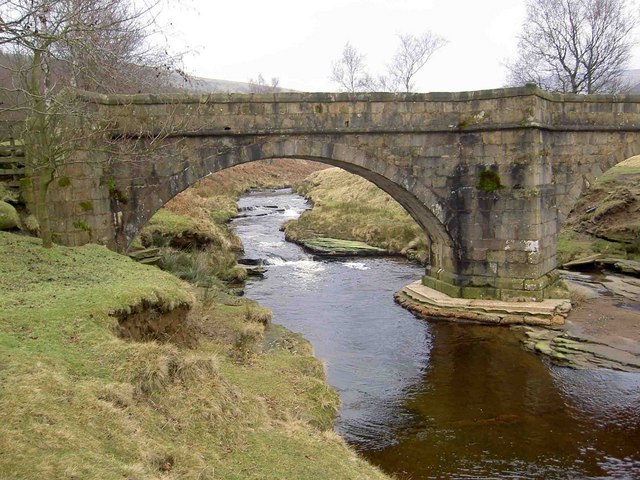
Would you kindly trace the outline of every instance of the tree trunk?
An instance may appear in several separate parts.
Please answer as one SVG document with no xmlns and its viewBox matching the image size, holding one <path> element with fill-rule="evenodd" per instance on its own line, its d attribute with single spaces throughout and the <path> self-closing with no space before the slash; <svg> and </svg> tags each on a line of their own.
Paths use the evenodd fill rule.
<svg viewBox="0 0 640 480">
<path fill-rule="evenodd" d="M 52 236 L 47 198 L 49 186 L 53 178 L 53 170 L 49 168 L 40 169 L 38 176 L 32 179 L 32 187 L 35 215 L 38 221 L 40 230 L 40 236 L 44 248 L 52 248 Z"/>
</svg>

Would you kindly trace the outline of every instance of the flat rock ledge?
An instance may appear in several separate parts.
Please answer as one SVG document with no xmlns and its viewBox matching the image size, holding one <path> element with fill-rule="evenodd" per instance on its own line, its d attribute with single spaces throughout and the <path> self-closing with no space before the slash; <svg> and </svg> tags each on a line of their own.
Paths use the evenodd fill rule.
<svg viewBox="0 0 640 480">
<path fill-rule="evenodd" d="M 318 256 L 325 257 L 365 256 L 385 256 L 390 254 L 386 250 L 381 248 L 372 246 L 364 242 L 338 239 L 326 237 L 313 237 L 315 238 L 304 239 L 296 242 L 306 250 Z"/>
<path fill-rule="evenodd" d="M 545 356 L 553 363 L 561 366 L 579 369 L 596 370 L 601 368 L 630 372 L 640 372 L 640 349 L 635 345 L 629 344 L 626 348 L 602 343 L 595 338 L 582 335 L 573 335 L 567 332 L 555 331 L 537 328 L 523 327 L 525 336 L 522 340 L 525 347 L 532 351 Z"/>
<path fill-rule="evenodd" d="M 541 302 L 509 302 L 494 300 L 483 300 L 455 298 L 425 286 L 419 280 L 405 287 L 394 295 L 395 301 L 402 306 L 418 316 L 424 318 L 433 318 L 457 321 L 468 321 L 496 325 L 530 325 L 557 328 L 563 324 L 571 308 L 571 303 L 567 300 L 548 299 Z"/>
</svg>

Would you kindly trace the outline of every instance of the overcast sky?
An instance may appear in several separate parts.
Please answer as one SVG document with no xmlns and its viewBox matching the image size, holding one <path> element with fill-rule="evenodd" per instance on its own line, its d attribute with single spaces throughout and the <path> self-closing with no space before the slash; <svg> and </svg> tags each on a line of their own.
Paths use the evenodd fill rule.
<svg viewBox="0 0 640 480">
<path fill-rule="evenodd" d="M 336 91 L 338 86 L 329 80 L 332 62 L 338 59 L 347 40 L 365 56 L 368 69 L 372 75 L 383 74 L 397 46 L 399 33 L 419 34 L 427 29 L 446 38 L 449 44 L 437 52 L 416 78 L 416 91 L 457 91 L 502 87 L 506 80 L 505 61 L 516 54 L 516 37 L 525 16 L 524 0 L 244 0 L 184 0 L 164 10 L 165 22 L 170 22 L 171 43 L 175 49 L 186 52 L 185 65 L 187 72 L 196 76 L 245 82 L 262 74 L 267 81 L 272 77 L 280 78 L 280 86 L 303 91 Z M 630 68 L 640 68 L 637 55 Z"/>
</svg>

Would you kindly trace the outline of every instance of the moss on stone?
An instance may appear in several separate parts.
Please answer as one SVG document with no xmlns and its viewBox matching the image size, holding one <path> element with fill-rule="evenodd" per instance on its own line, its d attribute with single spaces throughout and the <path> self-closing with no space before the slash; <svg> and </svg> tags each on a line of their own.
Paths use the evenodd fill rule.
<svg viewBox="0 0 640 480">
<path fill-rule="evenodd" d="M 492 170 L 483 170 L 479 175 L 478 183 L 476 187 L 479 190 L 486 192 L 492 192 L 500 190 L 505 187 L 502 185 L 500 177 L 498 173 Z"/>
<path fill-rule="evenodd" d="M 92 202 L 88 201 L 82 201 L 84 202 L 80 202 L 80 206 L 83 211 L 89 211 L 93 210 L 93 206 Z"/>
<path fill-rule="evenodd" d="M 336 239 L 332 238 L 319 237 L 315 238 L 305 239 L 300 242 L 302 246 L 316 254 L 324 256 L 359 256 L 382 255 L 386 253 L 384 249 L 372 246 L 362 242 Z"/>
<path fill-rule="evenodd" d="M 39 228 L 39 223 L 37 219 L 34 214 L 29 214 L 24 218 L 23 223 L 23 227 L 28 231 L 31 233 L 35 233 L 38 232 Z"/>
<path fill-rule="evenodd" d="M 20 223 L 18 214 L 16 210 L 13 206 L 6 202 L 0 200 L 0 230 L 8 230 L 13 229 L 18 227 Z"/>
<path fill-rule="evenodd" d="M 0 185 L 0 201 L 7 202 L 16 202 L 18 199 L 18 195 L 15 191 L 8 189 L 5 185 L 1 184 Z"/>
<path fill-rule="evenodd" d="M 90 234 L 91 230 L 91 229 L 85 220 L 78 220 L 74 222 L 73 223 L 73 227 L 83 231 L 89 232 Z"/>
<path fill-rule="evenodd" d="M 69 177 L 65 176 L 58 178 L 58 186 L 63 188 L 71 185 L 71 181 Z"/>
<path fill-rule="evenodd" d="M 116 184 L 114 179 L 109 179 L 107 182 L 108 192 L 109 190 L 109 196 L 113 199 L 123 204 L 128 204 L 128 198 Z"/>
</svg>

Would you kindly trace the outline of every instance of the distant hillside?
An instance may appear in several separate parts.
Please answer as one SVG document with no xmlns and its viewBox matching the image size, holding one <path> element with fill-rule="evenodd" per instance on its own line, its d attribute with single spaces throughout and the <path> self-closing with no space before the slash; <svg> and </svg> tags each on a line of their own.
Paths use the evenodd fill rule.
<svg viewBox="0 0 640 480">
<path fill-rule="evenodd" d="M 630 70 L 626 70 L 623 74 L 623 78 L 625 82 L 627 82 L 630 87 L 628 93 L 636 94 L 640 94 L 640 69 L 632 69 Z"/>
<path fill-rule="evenodd" d="M 176 88 L 190 92 L 197 93 L 254 93 L 262 91 L 269 92 L 273 91 L 272 87 L 265 85 L 259 85 L 247 82 L 239 82 L 226 80 L 197 77 L 190 76 L 186 79 L 181 76 L 175 75 L 172 84 Z M 295 90 L 277 87 L 277 92 L 291 92 Z"/>
</svg>

